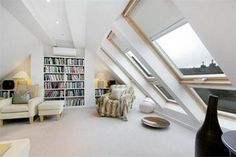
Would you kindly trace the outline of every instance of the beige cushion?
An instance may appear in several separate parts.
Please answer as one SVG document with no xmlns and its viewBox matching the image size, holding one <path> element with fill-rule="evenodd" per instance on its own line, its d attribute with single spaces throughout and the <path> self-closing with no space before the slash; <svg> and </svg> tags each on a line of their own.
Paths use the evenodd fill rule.
<svg viewBox="0 0 236 157">
<path fill-rule="evenodd" d="M 3 113 L 11 113 L 24 112 L 28 112 L 28 105 L 16 104 L 12 105 L 4 106 L 1 111 Z"/>
<path fill-rule="evenodd" d="M 125 90 L 125 88 L 113 88 L 110 94 L 109 98 L 114 100 L 118 100 L 124 92 Z"/>
<path fill-rule="evenodd" d="M 23 92 L 17 92 L 15 91 L 13 95 L 12 104 L 28 104 L 28 102 L 30 99 L 30 95 L 29 91 Z"/>
<path fill-rule="evenodd" d="M 58 110 L 62 108 L 63 108 L 64 102 L 65 101 L 46 101 L 42 103 L 38 106 L 38 110 Z"/>
<path fill-rule="evenodd" d="M 41 90 L 39 85 L 38 84 L 30 85 L 28 86 L 26 83 L 26 81 L 20 81 L 17 86 L 16 88 L 16 92 L 24 92 L 29 91 L 30 93 L 31 98 L 34 98 L 39 96 L 40 94 L 39 95 L 39 90 Z"/>
<path fill-rule="evenodd" d="M 16 88 L 16 92 L 24 92 L 28 90 L 28 87 L 26 81 L 21 80 L 20 82 L 19 80 Z"/>
</svg>

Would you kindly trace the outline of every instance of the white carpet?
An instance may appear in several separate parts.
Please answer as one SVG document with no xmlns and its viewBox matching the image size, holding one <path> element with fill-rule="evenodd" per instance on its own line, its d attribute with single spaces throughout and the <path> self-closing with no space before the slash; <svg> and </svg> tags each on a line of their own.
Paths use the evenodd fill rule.
<svg viewBox="0 0 236 157">
<path fill-rule="evenodd" d="M 9 121 L 5 123 L 3 128 L 0 128 L 0 141 L 24 138 L 30 138 L 31 144 L 31 157 L 190 157 L 194 156 L 194 139 L 195 133 L 191 130 L 189 130 L 172 122 L 170 128 L 163 130 L 151 129 L 143 126 L 140 120 L 142 117 L 147 116 L 147 114 L 143 114 L 134 108 L 129 114 L 129 121 L 126 122 L 119 119 L 99 117 L 95 111 L 95 108 L 82 108 L 78 109 L 69 109 L 65 110 L 61 120 L 57 121 L 53 117 L 47 118 L 42 124 L 38 121 L 31 125 L 30 125 L 26 119 L 18 121 Z"/>
</svg>

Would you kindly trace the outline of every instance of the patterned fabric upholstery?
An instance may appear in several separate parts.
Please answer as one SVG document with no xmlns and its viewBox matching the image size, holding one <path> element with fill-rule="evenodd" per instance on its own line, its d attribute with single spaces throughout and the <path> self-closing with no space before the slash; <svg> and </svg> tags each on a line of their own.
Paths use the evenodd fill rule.
<svg viewBox="0 0 236 157">
<path fill-rule="evenodd" d="M 110 93 L 105 94 L 101 96 L 98 100 L 97 107 L 97 111 L 100 116 L 115 117 L 122 118 L 120 119 L 127 120 L 127 117 L 128 113 L 132 107 L 133 102 L 135 98 L 134 91 L 133 87 L 125 85 L 112 85 L 110 88 Z M 109 96 L 113 88 L 124 88 L 124 91 L 120 98 L 121 99 L 115 100 L 109 99 Z"/>
</svg>

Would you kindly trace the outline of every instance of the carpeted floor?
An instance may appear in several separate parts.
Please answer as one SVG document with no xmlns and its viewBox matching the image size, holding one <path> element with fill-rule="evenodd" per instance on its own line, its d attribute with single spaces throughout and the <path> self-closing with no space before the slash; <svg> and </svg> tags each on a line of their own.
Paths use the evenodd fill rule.
<svg viewBox="0 0 236 157">
<path fill-rule="evenodd" d="M 147 115 L 139 112 L 138 109 L 133 109 L 129 114 L 129 121 L 126 122 L 115 118 L 110 118 L 98 117 L 95 111 L 95 108 L 81 108 L 77 109 L 66 109 L 61 119 L 57 121 L 52 117 L 47 118 L 42 124 L 38 120 L 33 124 L 29 126 L 27 119 L 12 121 L 8 121 L 5 123 L 3 128 L 0 128 L 0 141 L 24 138 L 29 138 L 31 142 L 31 157 L 190 157 L 194 156 L 194 139 L 195 133 L 191 130 L 189 130 L 172 122 L 170 127 L 168 129 L 162 130 L 153 129 L 145 127 L 141 124 L 141 118 Z"/>
</svg>

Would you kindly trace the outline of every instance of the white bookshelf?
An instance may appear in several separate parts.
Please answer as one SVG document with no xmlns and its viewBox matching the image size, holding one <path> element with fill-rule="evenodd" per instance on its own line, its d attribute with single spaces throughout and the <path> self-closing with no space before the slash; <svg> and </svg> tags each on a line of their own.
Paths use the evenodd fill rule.
<svg viewBox="0 0 236 157">
<path fill-rule="evenodd" d="M 44 78 L 45 100 L 65 100 L 65 107 L 72 108 L 70 107 L 75 107 L 84 106 L 84 96 L 85 92 L 84 87 L 84 58 L 78 57 L 59 57 L 54 56 L 50 57 L 44 57 Z"/>
<path fill-rule="evenodd" d="M 0 97 L 4 98 L 8 98 L 12 97 L 14 93 L 14 89 L 9 90 L 5 90 L 1 89 L 0 92 Z"/>
</svg>

